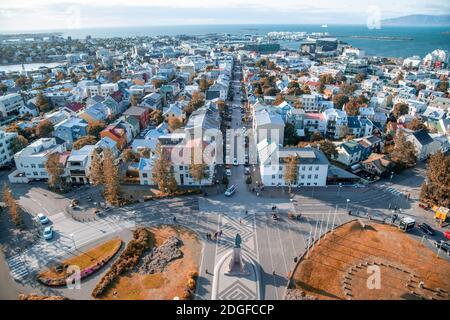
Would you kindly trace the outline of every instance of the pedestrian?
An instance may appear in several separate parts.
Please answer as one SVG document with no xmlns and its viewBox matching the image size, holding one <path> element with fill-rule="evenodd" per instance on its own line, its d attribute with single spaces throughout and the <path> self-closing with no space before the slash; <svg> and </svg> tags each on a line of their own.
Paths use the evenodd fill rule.
<svg viewBox="0 0 450 320">
<path fill-rule="evenodd" d="M 294 263 L 297 263 L 298 259 L 297 257 L 294 257 Z"/>
<path fill-rule="evenodd" d="M 245 210 L 245 214 L 247 215 L 248 214 L 248 210 Z"/>
<path fill-rule="evenodd" d="M 273 272 L 274 277 L 276 274 L 274 269 Z"/>
<path fill-rule="evenodd" d="M 208 269 L 205 269 L 205 274 L 209 274 Z"/>
<path fill-rule="evenodd" d="M 175 215 L 173 218 L 173 222 L 176 223 L 176 219 L 177 220 Z"/>
<path fill-rule="evenodd" d="M 217 239 L 218 233 L 219 232 L 215 232 L 214 235 L 214 239 Z"/>
<path fill-rule="evenodd" d="M 219 231 L 219 236 L 223 236 L 222 235 L 223 232 L 221 228 Z"/>
<path fill-rule="evenodd" d="M 240 217 L 239 222 L 241 225 L 242 223 L 242 219 Z"/>
</svg>

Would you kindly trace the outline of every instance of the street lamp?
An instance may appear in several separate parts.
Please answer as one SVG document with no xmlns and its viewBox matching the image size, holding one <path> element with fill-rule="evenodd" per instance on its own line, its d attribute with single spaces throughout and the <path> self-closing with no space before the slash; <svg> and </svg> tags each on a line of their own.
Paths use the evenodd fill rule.
<svg viewBox="0 0 450 320">
<path fill-rule="evenodd" d="M 394 174 L 393 170 L 392 172 L 391 170 L 390 181 L 392 181 Z"/>
<path fill-rule="evenodd" d="M 340 194 L 341 186 L 342 188 L 342 183 L 339 183 L 338 188 L 338 196 Z"/>
<path fill-rule="evenodd" d="M 349 205 L 350 199 L 346 199 L 346 211 L 348 211 L 348 207 Z"/>
</svg>

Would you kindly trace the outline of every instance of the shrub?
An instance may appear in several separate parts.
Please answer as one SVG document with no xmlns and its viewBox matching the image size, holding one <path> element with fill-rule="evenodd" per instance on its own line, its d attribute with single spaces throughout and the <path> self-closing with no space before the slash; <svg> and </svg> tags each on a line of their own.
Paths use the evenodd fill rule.
<svg viewBox="0 0 450 320">
<path fill-rule="evenodd" d="M 149 241 L 150 239 L 149 232 L 144 228 L 140 228 L 133 231 L 133 239 L 129 243 L 116 262 L 111 266 L 110 270 L 106 273 L 93 290 L 92 295 L 95 299 L 96 298 L 102 295 L 110 284 L 117 277 L 127 271 L 131 270 L 136 266 L 145 250 L 149 249 L 150 245 Z"/>
</svg>

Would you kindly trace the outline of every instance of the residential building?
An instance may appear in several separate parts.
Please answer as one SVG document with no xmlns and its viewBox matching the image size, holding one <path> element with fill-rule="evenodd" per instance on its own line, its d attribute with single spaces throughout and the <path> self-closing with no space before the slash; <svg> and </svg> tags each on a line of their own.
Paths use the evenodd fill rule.
<svg viewBox="0 0 450 320">
<path fill-rule="evenodd" d="M 89 175 L 92 157 L 92 155 L 95 149 L 95 145 L 84 145 L 81 149 L 77 150 L 73 150 L 68 158 L 67 163 L 67 169 L 70 176 L 70 182 L 76 184 L 85 184 L 89 183 Z"/>
<path fill-rule="evenodd" d="M 18 118 L 20 111 L 25 105 L 24 101 L 20 95 L 16 93 L 12 93 L 0 97 L 0 125 L 4 125 L 12 122 Z"/>
</svg>

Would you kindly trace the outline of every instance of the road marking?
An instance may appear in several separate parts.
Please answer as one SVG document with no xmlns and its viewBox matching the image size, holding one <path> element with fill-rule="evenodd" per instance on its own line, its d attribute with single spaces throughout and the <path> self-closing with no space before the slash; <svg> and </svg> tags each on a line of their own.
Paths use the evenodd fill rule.
<svg viewBox="0 0 450 320">
<path fill-rule="evenodd" d="M 276 298 L 278 301 L 278 288 L 277 290 L 278 285 L 276 279 L 275 274 L 272 274 L 273 279 L 274 283 L 275 295 L 276 293 Z M 269 250 L 269 254 L 272 268 L 272 271 L 275 272 L 272 256 L 272 253 L 270 245 L 268 245 Z M 268 229 L 268 226 L 266 218 L 265 220 L 266 228 L 267 241 L 269 242 L 270 240 Z"/>
</svg>

